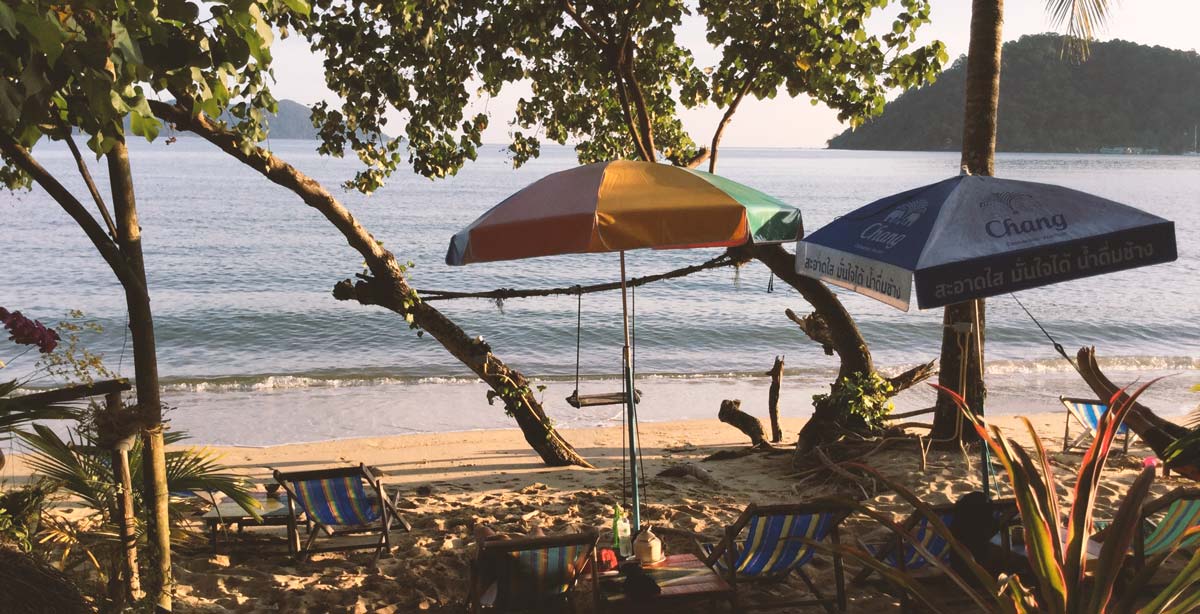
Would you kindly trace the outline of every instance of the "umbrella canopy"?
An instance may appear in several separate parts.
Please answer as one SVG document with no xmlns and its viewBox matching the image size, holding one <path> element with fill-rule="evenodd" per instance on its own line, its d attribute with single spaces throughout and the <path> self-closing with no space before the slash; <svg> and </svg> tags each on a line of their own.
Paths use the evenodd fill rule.
<svg viewBox="0 0 1200 614">
<path fill-rule="evenodd" d="M 588 165 L 547 175 L 501 202 L 451 238 L 446 257 L 447 264 L 454 265 L 575 253 L 620 252 L 624 339 L 622 402 L 626 405 L 633 526 L 640 527 L 640 506 L 637 421 L 625 285 L 625 250 L 642 248 L 672 249 L 774 243 L 796 240 L 802 232 L 800 211 L 754 189 L 705 172 L 647 162 L 613 161 Z"/>
<path fill-rule="evenodd" d="M 682 248 L 735 246 L 751 242 L 759 244 L 796 241 L 802 227 L 799 210 L 757 190 L 706 172 L 654 163 L 622 160 L 592 164 L 547 175 L 496 205 L 451 239 L 445 262 L 452 265 L 577 253 L 607 252 L 646 248 L 673 249 Z"/>
<path fill-rule="evenodd" d="M 963 175 L 878 200 L 831 222 L 798 243 L 796 271 L 863 294 L 906 311 L 909 307 L 914 282 L 919 309 L 932 308 L 1059 282 L 1175 260 L 1177 256 L 1173 222 L 1120 203 L 1060 186 L 982 176 Z"/>
</svg>

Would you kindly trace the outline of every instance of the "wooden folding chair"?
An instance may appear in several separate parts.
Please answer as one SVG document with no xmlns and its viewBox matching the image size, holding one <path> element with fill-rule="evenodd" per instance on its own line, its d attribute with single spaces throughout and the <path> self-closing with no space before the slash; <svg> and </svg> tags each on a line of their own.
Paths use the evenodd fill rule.
<svg viewBox="0 0 1200 614">
<path fill-rule="evenodd" d="M 369 468 L 362 464 L 358 466 L 284 473 L 276 470 L 273 475 L 288 493 L 289 533 L 296 534 L 297 506 L 304 512 L 308 536 L 297 553 L 298 559 L 307 560 L 312 553 L 375 548 L 376 562 L 385 548 L 390 552 L 390 531 L 393 521 L 399 521 L 406 531 L 411 531 L 411 525 L 398 513 L 394 501 L 388 499 L 380 480 Z M 313 543 L 319 532 L 331 537 L 354 534 L 379 534 L 379 542 L 343 544 L 314 548 Z"/>
<path fill-rule="evenodd" d="M 914 539 L 927 551 L 940 561 L 950 561 L 951 549 L 947 540 L 930 526 L 930 521 L 924 514 L 915 511 L 900 524 L 905 535 L 893 534 L 881 544 L 863 544 L 866 549 L 874 555 L 876 559 L 902 571 L 918 571 L 934 565 L 913 544 Z M 1003 529 L 1018 522 L 1020 517 L 1014 498 L 991 500 L 995 532 L 1001 535 L 1002 546 L 1008 547 L 1008 536 Z M 951 530 L 954 522 L 954 502 L 931 506 L 933 513 Z M 852 586 L 861 583 L 874 573 L 874 569 L 866 567 L 851 580 Z"/>
<path fill-rule="evenodd" d="M 596 547 L 599 535 L 594 529 L 563 535 L 505 539 L 494 536 L 476 542 L 476 555 L 470 566 L 468 594 L 471 614 L 477 614 L 485 608 L 501 611 L 551 611 L 574 606 L 571 597 L 572 591 L 585 569 L 591 569 L 593 611 L 599 611 L 598 565 Z"/>
<path fill-rule="evenodd" d="M 1108 408 L 1103 401 L 1065 397 L 1059 396 L 1060 400 L 1066 408 L 1067 412 L 1065 423 L 1064 443 L 1063 452 L 1082 446 L 1084 442 L 1095 437 L 1099 427 L 1099 421 Z M 1127 455 L 1130 439 L 1137 436 L 1123 423 L 1118 426 L 1117 435 L 1123 435 L 1123 442 L 1122 453 Z M 1076 439 L 1071 440 L 1071 421 L 1073 417 L 1085 429 Z"/>
<path fill-rule="evenodd" d="M 740 611 L 737 602 L 738 583 L 780 580 L 795 572 L 813 593 L 813 599 L 774 603 L 763 607 L 820 605 L 830 612 L 844 611 L 846 607 L 845 581 L 841 554 L 835 549 L 833 556 L 836 595 L 832 598 L 825 597 L 803 568 L 814 559 L 817 550 L 805 540 L 828 541 L 836 548 L 839 543 L 838 526 L 853 511 L 844 505 L 835 503 L 815 502 L 800 504 L 764 505 L 750 504 L 734 523 L 726 528 L 724 538 L 716 544 L 700 544 L 705 556 L 704 563 L 726 578 L 734 590 L 734 609 Z"/>
</svg>

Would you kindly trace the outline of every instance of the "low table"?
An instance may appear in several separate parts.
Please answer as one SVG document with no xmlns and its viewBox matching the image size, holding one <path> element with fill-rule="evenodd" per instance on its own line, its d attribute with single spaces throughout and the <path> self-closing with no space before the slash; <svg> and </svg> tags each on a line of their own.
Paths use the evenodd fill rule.
<svg viewBox="0 0 1200 614">
<path fill-rule="evenodd" d="M 692 554 L 669 555 L 662 563 L 642 567 L 661 589 L 661 594 L 644 601 L 630 601 L 623 592 L 623 576 L 608 576 L 600 578 L 601 606 L 607 609 L 625 612 L 644 607 L 651 611 L 658 611 L 664 606 L 686 601 L 728 599 L 732 597 L 733 589 L 724 579 Z"/>
<path fill-rule="evenodd" d="M 235 502 L 227 498 L 218 503 L 214 507 L 203 514 L 201 518 L 205 523 L 209 534 L 209 538 L 215 552 L 218 545 L 219 528 L 223 526 L 230 527 L 237 525 L 239 535 L 246 526 L 287 526 L 289 554 L 298 551 L 298 534 L 295 527 L 291 525 L 286 493 L 281 492 L 276 496 L 268 496 L 264 493 L 253 493 L 252 495 L 262 507 L 259 512 L 260 518 L 256 519 Z"/>
</svg>

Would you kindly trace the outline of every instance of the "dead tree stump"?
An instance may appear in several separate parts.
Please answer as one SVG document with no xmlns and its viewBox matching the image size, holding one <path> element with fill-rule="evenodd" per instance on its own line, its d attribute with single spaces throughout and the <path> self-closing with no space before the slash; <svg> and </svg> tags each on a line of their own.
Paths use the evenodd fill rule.
<svg viewBox="0 0 1200 614">
<path fill-rule="evenodd" d="M 722 400 L 718 416 L 719 420 L 738 429 L 750 438 L 753 445 L 758 446 L 767 443 L 764 430 L 761 421 L 757 418 L 740 410 L 740 400 Z"/>
<path fill-rule="evenodd" d="M 771 383 L 769 388 L 768 405 L 772 434 L 771 443 L 779 443 L 782 441 L 782 431 L 779 422 L 779 405 L 781 381 L 784 367 L 784 356 L 776 356 L 772 369 L 766 373 L 771 377 Z"/>
</svg>

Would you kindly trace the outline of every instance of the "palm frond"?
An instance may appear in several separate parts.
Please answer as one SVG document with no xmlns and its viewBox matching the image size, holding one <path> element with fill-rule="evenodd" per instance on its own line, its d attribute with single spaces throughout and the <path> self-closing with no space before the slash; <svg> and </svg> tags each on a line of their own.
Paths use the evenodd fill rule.
<svg viewBox="0 0 1200 614">
<path fill-rule="evenodd" d="M 1057 30 L 1065 30 L 1069 40 L 1077 45 L 1082 57 L 1086 57 L 1088 52 L 1088 42 L 1094 39 L 1097 32 L 1105 26 L 1114 3 L 1110 0 L 1047 0 L 1046 9 L 1052 25 Z"/>
<path fill-rule="evenodd" d="M 80 498 L 91 508 L 107 516 L 113 508 L 115 490 L 111 461 L 94 453 L 83 452 L 73 440 L 63 440 L 51 428 L 38 424 L 33 424 L 34 433 L 19 431 L 18 435 L 33 451 L 28 460 L 29 467 L 36 473 L 59 483 L 62 488 Z"/>
</svg>

